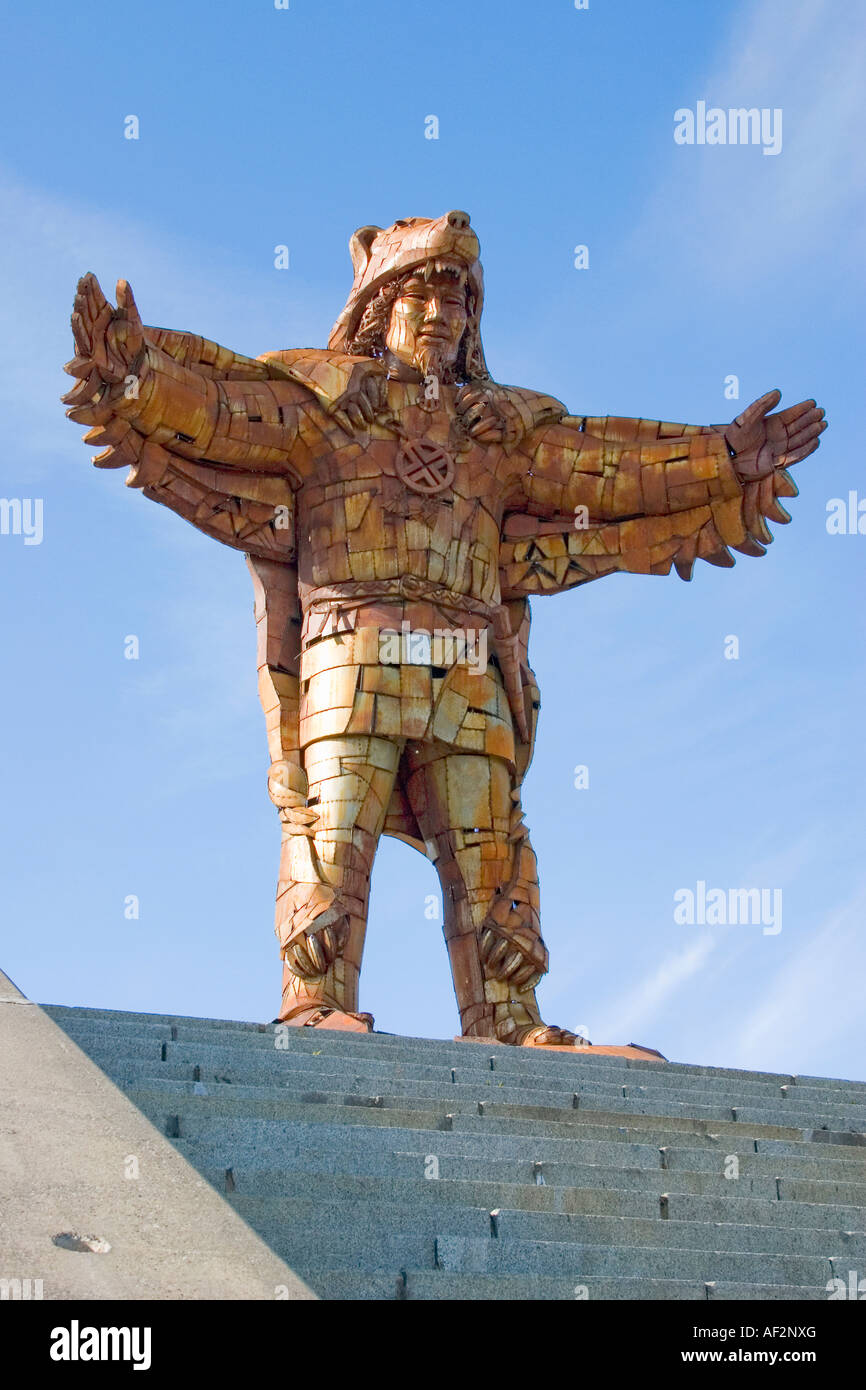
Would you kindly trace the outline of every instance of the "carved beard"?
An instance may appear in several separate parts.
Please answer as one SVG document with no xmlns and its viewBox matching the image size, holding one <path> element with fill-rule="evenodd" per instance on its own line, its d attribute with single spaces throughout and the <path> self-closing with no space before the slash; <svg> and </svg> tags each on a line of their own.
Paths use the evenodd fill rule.
<svg viewBox="0 0 866 1390">
<path fill-rule="evenodd" d="M 444 342 L 434 342 L 428 339 L 422 341 L 416 346 L 415 359 L 414 365 L 423 377 L 434 376 L 441 380 L 444 376 L 447 368 L 452 365 L 454 355 L 451 350 L 450 345 Z"/>
</svg>

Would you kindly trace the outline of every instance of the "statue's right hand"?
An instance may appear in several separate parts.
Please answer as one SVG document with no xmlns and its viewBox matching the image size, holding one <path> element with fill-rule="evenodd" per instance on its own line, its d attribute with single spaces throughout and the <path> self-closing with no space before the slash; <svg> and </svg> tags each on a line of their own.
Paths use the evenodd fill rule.
<svg viewBox="0 0 866 1390">
<path fill-rule="evenodd" d="M 368 368 L 354 369 L 349 388 L 329 406 L 329 413 L 346 432 L 351 434 L 355 429 L 363 432 L 387 411 L 387 385 L 385 376 L 380 366 L 377 364 Z"/>
<path fill-rule="evenodd" d="M 117 287 L 117 308 L 113 307 L 105 297 L 95 276 L 88 272 L 78 283 L 71 321 L 77 355 L 65 367 L 67 373 L 80 379 L 80 383 L 63 399 L 74 406 L 82 406 L 91 401 L 103 385 L 120 383 L 139 367 L 145 344 L 143 326 L 131 289 L 125 280 L 119 280 Z"/>
</svg>

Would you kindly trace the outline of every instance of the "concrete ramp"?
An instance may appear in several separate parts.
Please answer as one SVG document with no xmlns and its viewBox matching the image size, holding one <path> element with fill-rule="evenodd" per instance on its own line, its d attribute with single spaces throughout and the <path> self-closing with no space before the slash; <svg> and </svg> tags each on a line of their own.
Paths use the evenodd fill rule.
<svg viewBox="0 0 866 1390">
<path fill-rule="evenodd" d="M 171 1300 L 311 1298 L 316 1297 L 280 1258 L 74 1040 L 0 972 L 0 1298 Z M 87 1237 L 102 1243 L 88 1249 Z"/>
</svg>

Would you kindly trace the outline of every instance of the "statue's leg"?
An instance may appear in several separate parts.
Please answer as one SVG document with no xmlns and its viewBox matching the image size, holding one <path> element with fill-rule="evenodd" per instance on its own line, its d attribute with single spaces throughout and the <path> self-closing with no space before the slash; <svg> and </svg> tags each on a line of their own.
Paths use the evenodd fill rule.
<svg viewBox="0 0 866 1390">
<path fill-rule="evenodd" d="M 284 965 L 281 1021 L 299 1025 L 314 1023 L 372 1026 L 370 1015 L 357 1015 L 359 974 L 364 942 L 371 870 L 402 750 L 402 740 L 363 735 L 323 738 L 306 747 L 304 761 L 309 783 L 308 808 L 316 815 L 308 827 L 284 824 L 275 925 Z"/>
<path fill-rule="evenodd" d="M 502 758 L 454 750 L 447 745 L 408 743 L 404 763 L 406 792 L 425 838 L 438 854 L 435 863 L 443 889 L 445 934 L 464 1037 L 494 1037 L 503 1042 L 527 1045 L 572 1044 L 576 1034 L 542 1023 L 534 989 L 548 967 L 547 952 L 540 934 L 537 865 L 522 818 L 518 787 L 511 766 Z"/>
</svg>

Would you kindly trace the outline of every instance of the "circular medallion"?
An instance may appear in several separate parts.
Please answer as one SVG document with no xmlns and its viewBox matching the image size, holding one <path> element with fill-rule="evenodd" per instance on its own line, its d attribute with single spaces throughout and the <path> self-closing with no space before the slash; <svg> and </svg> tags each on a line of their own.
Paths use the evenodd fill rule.
<svg viewBox="0 0 866 1390">
<path fill-rule="evenodd" d="M 455 470 L 454 460 L 446 450 L 432 441 L 423 438 L 404 442 L 400 450 L 396 466 L 398 475 L 402 482 L 414 492 L 427 496 L 438 494 L 450 486 L 453 481 Z"/>
</svg>

